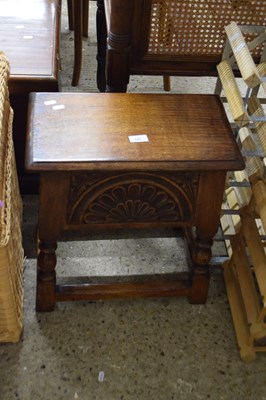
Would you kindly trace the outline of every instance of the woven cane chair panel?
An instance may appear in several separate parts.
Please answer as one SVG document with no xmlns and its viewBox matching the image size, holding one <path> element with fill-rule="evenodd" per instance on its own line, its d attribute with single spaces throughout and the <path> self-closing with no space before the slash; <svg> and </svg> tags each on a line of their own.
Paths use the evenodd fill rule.
<svg viewBox="0 0 266 400">
<path fill-rule="evenodd" d="M 226 36 L 224 28 L 233 21 L 240 25 L 259 25 L 266 26 L 266 0 L 152 0 L 151 17 L 151 25 L 148 43 L 148 54 L 177 55 L 201 55 L 216 56 L 222 54 L 223 49 Z M 254 54 L 255 56 L 259 54 L 259 48 Z"/>
</svg>

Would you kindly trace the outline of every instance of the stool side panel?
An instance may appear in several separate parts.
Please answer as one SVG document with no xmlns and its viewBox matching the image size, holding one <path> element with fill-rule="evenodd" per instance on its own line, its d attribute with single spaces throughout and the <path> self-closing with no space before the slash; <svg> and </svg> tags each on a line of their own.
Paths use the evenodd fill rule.
<svg viewBox="0 0 266 400">
<path fill-rule="evenodd" d="M 170 223 L 171 225 L 190 224 L 194 222 L 194 212 L 197 194 L 197 189 L 199 177 L 199 173 L 195 172 L 177 172 L 173 173 L 167 172 L 154 173 L 145 171 L 146 172 L 124 172 L 94 173 L 72 173 L 70 180 L 70 189 L 68 197 L 67 223 L 69 226 L 80 225 L 102 225 L 107 226 L 158 223 Z"/>
</svg>

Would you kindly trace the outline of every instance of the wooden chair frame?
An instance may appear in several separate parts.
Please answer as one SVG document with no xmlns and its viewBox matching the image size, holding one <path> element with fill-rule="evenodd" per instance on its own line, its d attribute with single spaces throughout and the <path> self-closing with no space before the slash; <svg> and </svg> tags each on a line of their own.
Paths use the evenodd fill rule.
<svg viewBox="0 0 266 400">
<path fill-rule="evenodd" d="M 238 23 L 244 24 L 250 18 L 241 14 L 242 8 L 249 6 L 249 0 L 245 0 L 243 4 L 235 5 L 229 0 L 217 0 L 217 6 L 221 5 L 225 16 L 220 18 L 212 2 L 206 1 L 204 5 L 203 13 L 206 17 L 198 22 L 193 17 L 196 22 L 190 28 L 191 16 L 189 12 L 188 3 L 197 7 L 203 4 L 195 0 L 189 0 L 183 3 L 176 0 L 97 0 L 97 21 L 98 61 L 97 84 L 100 91 L 119 92 L 126 92 L 130 75 L 162 75 L 167 76 L 171 75 L 186 76 L 217 76 L 216 65 L 220 62 L 224 43 L 226 36 L 223 29 L 225 25 L 220 25 L 225 22 L 229 23 L 234 15 L 238 18 Z M 260 5 L 261 11 L 254 14 L 251 6 L 252 23 L 258 25 L 266 24 L 266 15 L 263 11 L 266 6 L 261 0 L 257 0 L 256 6 Z M 169 11 L 172 7 L 178 7 L 180 3 L 185 8 L 184 12 L 188 12 L 187 17 L 174 16 L 169 16 Z M 152 41 L 161 40 L 160 35 L 162 36 L 162 46 L 166 46 L 166 51 L 154 48 Z M 180 35 L 182 41 L 183 35 L 188 35 L 185 42 L 182 49 L 178 51 L 179 41 L 174 35 Z M 209 31 L 217 27 L 219 31 L 216 36 L 209 38 Z M 210 28 L 211 22 L 207 21 L 208 12 L 211 12 L 214 22 L 214 27 Z M 154 28 L 156 18 L 161 18 L 159 28 Z M 160 9 L 154 17 L 155 11 L 158 2 Z M 210 51 L 208 40 L 214 42 Z M 195 50 L 198 39 L 201 47 Z M 165 20 L 169 23 L 166 27 L 162 26 Z M 168 7 L 164 13 L 164 4 Z M 169 39 L 167 31 L 171 31 Z"/>
</svg>

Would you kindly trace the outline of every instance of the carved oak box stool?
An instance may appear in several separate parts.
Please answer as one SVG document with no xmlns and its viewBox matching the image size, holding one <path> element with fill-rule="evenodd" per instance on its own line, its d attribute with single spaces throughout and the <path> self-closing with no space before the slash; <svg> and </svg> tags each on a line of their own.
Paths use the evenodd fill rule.
<svg viewBox="0 0 266 400">
<path fill-rule="evenodd" d="M 226 174 L 228 170 L 243 169 L 244 164 L 219 97 L 212 95 L 138 94 L 99 93 L 95 94 L 60 93 L 32 93 L 30 101 L 26 162 L 28 171 L 40 173 L 40 197 L 38 229 L 39 235 L 39 246 L 37 278 L 37 296 L 36 307 L 38 311 L 52 311 L 57 301 L 118 298 L 124 297 L 187 296 L 190 303 L 203 303 L 207 300 L 212 239 L 218 228 Z M 126 228 L 157 228 L 172 227 L 181 229 L 188 244 L 190 260 L 188 279 L 170 279 L 161 278 L 135 282 L 123 281 L 96 283 L 73 283 L 65 285 L 57 285 L 55 272 L 57 242 L 62 232 L 70 230 L 87 231 Z"/>
</svg>

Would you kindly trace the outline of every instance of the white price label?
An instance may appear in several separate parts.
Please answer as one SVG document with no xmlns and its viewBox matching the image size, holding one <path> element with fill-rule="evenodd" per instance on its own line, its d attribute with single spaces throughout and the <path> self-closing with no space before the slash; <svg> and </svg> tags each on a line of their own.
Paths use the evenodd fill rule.
<svg viewBox="0 0 266 400">
<path fill-rule="evenodd" d="M 56 101 L 54 100 L 48 100 L 43 103 L 46 105 L 55 105 L 56 103 Z"/>
<path fill-rule="evenodd" d="M 141 134 L 143 135 L 134 135 L 128 136 L 129 140 L 132 143 L 134 143 L 139 142 L 137 143 L 144 142 L 148 142 L 149 140 L 147 135 L 145 134 Z"/>
<path fill-rule="evenodd" d="M 55 110 L 60 110 L 66 108 L 64 107 L 66 106 L 62 105 L 58 104 L 60 105 L 56 105 L 52 107 L 54 111 Z"/>
</svg>

